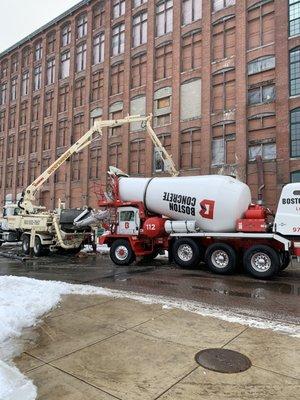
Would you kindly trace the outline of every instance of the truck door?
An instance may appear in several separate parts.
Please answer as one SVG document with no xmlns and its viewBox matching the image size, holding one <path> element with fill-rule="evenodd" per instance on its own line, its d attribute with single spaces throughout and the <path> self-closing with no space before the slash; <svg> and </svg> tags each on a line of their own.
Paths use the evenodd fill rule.
<svg viewBox="0 0 300 400">
<path fill-rule="evenodd" d="M 125 208 L 127 209 L 122 208 L 124 209 L 119 209 L 118 214 L 118 225 L 117 232 L 118 234 L 129 235 L 137 235 L 139 231 L 139 227 L 140 223 L 139 219 L 138 210 L 133 208 Z"/>
</svg>

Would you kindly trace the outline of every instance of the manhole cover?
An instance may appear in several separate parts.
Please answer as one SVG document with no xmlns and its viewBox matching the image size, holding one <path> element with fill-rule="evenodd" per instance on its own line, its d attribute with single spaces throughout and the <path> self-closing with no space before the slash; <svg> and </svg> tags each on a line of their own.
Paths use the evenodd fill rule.
<svg viewBox="0 0 300 400">
<path fill-rule="evenodd" d="M 236 373 L 244 371 L 251 367 L 251 362 L 248 357 L 238 352 L 232 350 L 215 348 L 216 349 L 209 349 L 203 350 L 196 354 L 195 359 L 201 366 L 207 369 L 218 372 L 225 373 Z"/>
</svg>

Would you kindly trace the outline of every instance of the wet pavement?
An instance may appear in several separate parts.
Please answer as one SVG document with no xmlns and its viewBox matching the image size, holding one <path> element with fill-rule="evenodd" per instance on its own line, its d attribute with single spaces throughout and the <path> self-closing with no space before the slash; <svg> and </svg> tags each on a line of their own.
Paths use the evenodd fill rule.
<svg viewBox="0 0 300 400">
<path fill-rule="evenodd" d="M 299 297 L 300 293 L 300 265 L 295 262 L 278 276 L 271 280 L 258 280 L 246 275 L 241 271 L 231 276 L 225 276 L 215 275 L 209 272 L 203 264 L 196 270 L 184 270 L 169 264 L 167 259 L 159 259 L 146 264 L 140 261 L 129 267 L 116 267 L 106 255 L 83 254 L 82 256 L 58 255 L 24 261 L 0 257 L 0 275 L 10 275 L 23 276 L 45 280 L 54 280 L 98 286 L 153 295 L 161 295 L 200 302 L 219 307 L 225 310 L 235 310 L 248 316 L 257 316 L 280 323 L 291 324 L 298 324 L 300 315 Z M 19 248 L 15 246 L 11 247 L 3 246 L 0 251 L 6 253 L 11 252 L 12 256 L 21 255 Z"/>
</svg>

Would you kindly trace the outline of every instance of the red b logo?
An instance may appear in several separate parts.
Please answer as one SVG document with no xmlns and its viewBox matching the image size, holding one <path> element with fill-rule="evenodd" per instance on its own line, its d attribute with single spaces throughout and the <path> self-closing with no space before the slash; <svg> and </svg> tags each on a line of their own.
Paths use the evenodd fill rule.
<svg viewBox="0 0 300 400">
<path fill-rule="evenodd" d="M 201 211 L 199 212 L 202 217 L 208 219 L 213 219 L 214 217 L 214 211 L 215 201 L 205 199 L 200 202 Z"/>
</svg>

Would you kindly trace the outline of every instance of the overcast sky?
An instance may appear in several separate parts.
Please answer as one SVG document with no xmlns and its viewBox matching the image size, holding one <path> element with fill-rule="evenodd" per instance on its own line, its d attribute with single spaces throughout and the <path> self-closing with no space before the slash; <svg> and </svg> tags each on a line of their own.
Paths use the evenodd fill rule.
<svg viewBox="0 0 300 400">
<path fill-rule="evenodd" d="M 0 29 L 0 53 L 9 47 L 25 37 L 69 8 L 81 1 L 79 0 L 0 0 L 0 14 L 1 18 Z"/>
</svg>

